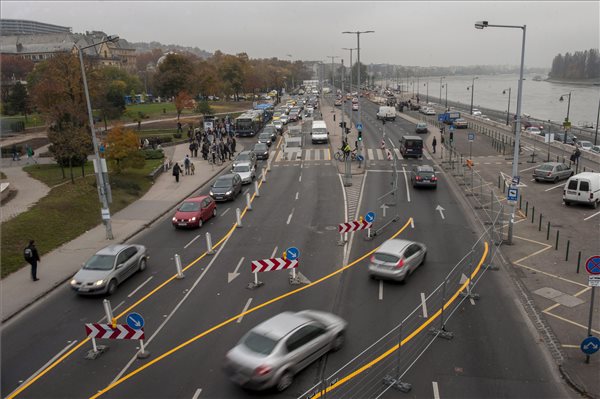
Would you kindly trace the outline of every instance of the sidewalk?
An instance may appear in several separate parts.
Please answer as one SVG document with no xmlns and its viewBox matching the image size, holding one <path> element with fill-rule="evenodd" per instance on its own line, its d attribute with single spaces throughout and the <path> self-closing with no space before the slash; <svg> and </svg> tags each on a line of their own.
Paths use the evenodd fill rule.
<svg viewBox="0 0 600 399">
<path fill-rule="evenodd" d="M 31 281 L 29 267 L 25 267 L 0 281 L 1 320 L 5 321 L 25 309 L 30 305 L 70 279 L 79 269 L 81 264 L 98 250 L 108 245 L 122 243 L 130 239 L 169 211 L 176 205 L 211 180 L 223 170 L 231 165 L 231 160 L 222 165 L 213 167 L 200 158 L 191 158 L 196 167 L 194 176 L 180 175 L 180 182 L 176 183 L 170 172 L 161 174 L 147 193 L 140 199 L 119 212 L 111 216 L 114 239 L 110 241 L 105 239 L 105 228 L 102 224 L 49 253 L 43 254 L 38 267 L 38 276 L 40 280 L 35 283 Z M 180 162 L 189 151 L 188 143 L 164 148 L 166 157 L 175 162 Z M 30 190 L 40 196 L 35 201 L 40 200 L 43 188 L 39 188 Z M 6 174 L 16 176 L 19 172 L 2 168 Z M 238 152 L 244 150 L 239 147 Z M 30 199 L 35 198 L 32 193 Z"/>
</svg>

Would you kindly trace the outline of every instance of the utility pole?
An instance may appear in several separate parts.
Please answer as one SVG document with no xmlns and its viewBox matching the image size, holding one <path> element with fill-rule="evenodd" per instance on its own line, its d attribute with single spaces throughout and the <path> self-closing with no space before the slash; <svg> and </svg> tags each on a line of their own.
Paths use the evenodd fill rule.
<svg viewBox="0 0 600 399">
<path fill-rule="evenodd" d="M 350 79 L 349 92 L 352 93 L 352 51 L 357 49 L 355 48 L 343 48 L 343 50 L 349 50 L 350 52 L 350 65 L 349 63 L 350 69 Z M 346 95 L 345 94 L 342 89 L 342 95 Z"/>
<path fill-rule="evenodd" d="M 341 58 L 337 56 L 328 56 L 326 57 L 331 58 L 331 63 L 332 81 L 332 87 L 335 95 L 335 80 L 334 82 L 335 77 L 334 64 L 334 59 L 337 58 Z"/>
</svg>

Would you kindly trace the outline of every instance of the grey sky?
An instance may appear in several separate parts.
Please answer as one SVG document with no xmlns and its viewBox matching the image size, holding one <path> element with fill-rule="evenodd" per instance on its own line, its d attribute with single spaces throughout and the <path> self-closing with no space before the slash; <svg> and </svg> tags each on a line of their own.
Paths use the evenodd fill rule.
<svg viewBox="0 0 600 399">
<path fill-rule="evenodd" d="M 109 1 L 1 1 L 1 18 L 26 19 L 72 27 L 74 32 L 101 30 L 109 34 L 116 34 L 128 40 L 194 46 L 212 52 L 218 49 L 226 53 L 247 52 L 251 58 L 276 57 L 288 60 L 291 53 L 294 59 L 313 60 L 326 60 L 328 55 L 343 56 L 348 62 L 349 52 L 340 48 L 356 46 L 356 35 L 342 35 L 345 30 L 376 30 L 375 34 L 361 35 L 361 62 L 366 63 L 385 63 L 422 66 L 475 65 L 519 65 L 521 30 L 490 28 L 483 30 L 474 29 L 474 21 L 487 20 L 492 24 L 527 25 L 526 66 L 550 67 L 555 54 L 600 47 L 600 1 L 532 2 L 282 2 L 243 2 Z"/>
</svg>

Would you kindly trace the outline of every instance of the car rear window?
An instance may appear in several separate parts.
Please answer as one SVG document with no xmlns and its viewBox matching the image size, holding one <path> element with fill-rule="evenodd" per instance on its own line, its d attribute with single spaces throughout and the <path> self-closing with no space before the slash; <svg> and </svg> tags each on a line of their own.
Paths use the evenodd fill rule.
<svg viewBox="0 0 600 399">
<path fill-rule="evenodd" d="M 578 182 L 577 180 L 570 180 L 568 184 L 568 189 L 571 190 L 577 190 L 577 186 Z"/>
<path fill-rule="evenodd" d="M 538 169 L 538 170 L 542 170 L 549 171 L 553 169 L 553 166 L 551 165 L 547 165 L 548 164 L 544 165 L 541 165 Z"/>
<path fill-rule="evenodd" d="M 418 175 L 424 178 L 430 179 L 431 178 L 435 175 L 434 174 L 433 172 L 426 172 L 422 171 L 418 173 Z"/>
<path fill-rule="evenodd" d="M 252 331 L 250 331 L 246 336 L 243 341 L 243 345 L 252 351 L 260 354 L 267 355 L 271 353 L 275 347 L 278 342 L 263 335 L 258 334 Z"/>
<path fill-rule="evenodd" d="M 406 140 L 405 143 L 406 148 L 422 148 L 422 141 L 418 140 Z"/>
<path fill-rule="evenodd" d="M 198 211 L 200 208 L 200 203 L 198 202 L 184 202 L 179 209 L 179 211 L 185 212 L 189 212 Z"/>
<path fill-rule="evenodd" d="M 250 167 L 249 166 L 244 164 L 245 165 L 238 165 L 232 170 L 235 172 L 248 172 L 250 171 Z"/>
<path fill-rule="evenodd" d="M 375 253 L 374 255 L 374 259 L 381 262 L 396 263 L 399 261 L 399 257 L 398 257 L 394 255 L 383 253 Z"/>
<path fill-rule="evenodd" d="M 589 182 L 587 181 L 580 181 L 579 188 L 580 191 L 589 191 Z"/>
</svg>

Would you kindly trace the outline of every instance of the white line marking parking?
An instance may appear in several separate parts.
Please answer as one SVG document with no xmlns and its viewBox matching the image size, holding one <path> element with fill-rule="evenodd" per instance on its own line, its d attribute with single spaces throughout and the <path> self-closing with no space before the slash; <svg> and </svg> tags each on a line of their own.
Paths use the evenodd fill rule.
<svg viewBox="0 0 600 399">
<path fill-rule="evenodd" d="M 127 297 L 130 298 L 139 290 L 153 278 L 153 276 L 150 276 L 147 280 L 142 283 L 130 293 Z"/>
<path fill-rule="evenodd" d="M 433 390 L 433 395 L 434 399 L 440 399 L 438 383 L 434 381 L 432 382 Z"/>
<path fill-rule="evenodd" d="M 193 399 L 198 399 L 202 391 L 202 389 L 198 388 L 200 389 L 197 389 L 192 398 Z"/>
<path fill-rule="evenodd" d="M 596 215 L 600 215 L 600 212 L 596 212 L 598 213 L 593 214 L 586 218 L 584 218 L 584 221 L 586 221 L 593 217 L 598 216 Z"/>
<path fill-rule="evenodd" d="M 186 249 L 196 240 L 201 236 L 199 235 L 198 235 L 194 238 L 184 246 L 184 249 Z"/>
</svg>

